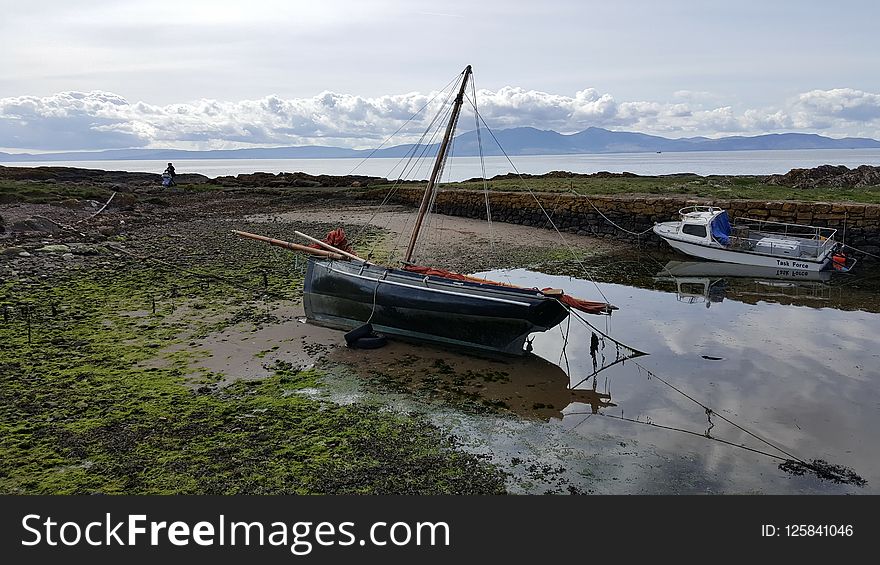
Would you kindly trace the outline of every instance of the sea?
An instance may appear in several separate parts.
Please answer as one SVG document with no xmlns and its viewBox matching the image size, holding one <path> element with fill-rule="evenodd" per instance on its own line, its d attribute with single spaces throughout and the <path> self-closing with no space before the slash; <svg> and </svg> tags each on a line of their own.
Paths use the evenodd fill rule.
<svg viewBox="0 0 880 565">
<path fill-rule="evenodd" d="M 552 171 L 567 171 L 579 173 L 612 172 L 628 172 L 641 175 L 663 175 L 681 173 L 693 173 L 701 175 L 762 175 L 787 173 L 791 168 L 809 168 L 825 164 L 853 167 L 861 165 L 880 165 L 880 149 L 817 149 L 813 150 L 781 150 L 690 152 L 549 155 L 514 156 L 509 160 L 504 157 L 455 157 L 448 160 L 442 180 L 450 182 L 482 177 L 490 178 L 495 175 L 515 172 L 540 175 Z M 175 160 L 177 173 L 197 173 L 212 177 L 258 172 L 278 173 L 285 172 L 304 172 L 310 174 L 347 175 L 354 174 L 390 178 L 427 178 L 430 173 L 428 161 L 413 169 L 403 158 L 336 158 L 332 159 L 215 159 Z M 121 171 L 162 173 L 168 162 L 156 160 L 103 160 L 99 161 L 56 161 L 0 162 L 1 165 L 26 167 L 59 166 Z"/>
</svg>

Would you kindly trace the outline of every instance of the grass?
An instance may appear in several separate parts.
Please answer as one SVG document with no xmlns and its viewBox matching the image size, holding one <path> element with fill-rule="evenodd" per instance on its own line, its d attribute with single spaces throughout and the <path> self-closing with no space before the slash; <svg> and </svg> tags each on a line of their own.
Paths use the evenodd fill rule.
<svg viewBox="0 0 880 565">
<path fill-rule="evenodd" d="M 339 406 L 297 394 L 298 389 L 319 386 L 324 375 L 279 362 L 272 366 L 272 377 L 257 381 L 240 381 L 226 388 L 187 385 L 186 376 L 193 354 L 185 350 L 172 354 L 168 363 L 151 363 L 167 345 L 184 342 L 262 309 L 249 306 L 253 295 L 221 284 L 205 286 L 182 273 L 131 263 L 66 272 L 44 281 L 7 281 L 0 285 L 0 301 L 10 308 L 0 333 L 0 492 L 10 494 L 182 494 L 358 493 L 453 494 L 504 493 L 504 474 L 483 460 L 457 449 L 455 441 L 417 416 L 393 413 L 366 405 Z M 21 306 L 32 306 L 30 340 Z M 174 295 L 163 294 L 153 314 L 152 298 L 172 287 Z"/>
<path fill-rule="evenodd" d="M 65 183 L 53 183 L 26 181 L 19 181 L 0 179 L 0 204 L 17 202 L 34 203 L 52 203 L 70 199 L 90 199 L 100 201 L 106 201 L 113 192 L 109 189 L 104 187 L 89 185 L 76 185 Z"/>
<path fill-rule="evenodd" d="M 529 189 L 536 192 L 575 192 L 586 195 L 644 195 L 701 197 L 735 199 L 852 202 L 880 204 L 880 186 L 848 189 L 828 188 L 797 189 L 764 183 L 761 176 L 728 176 L 668 175 L 666 176 L 554 178 L 499 179 L 489 181 L 490 190 L 503 191 L 521 191 Z M 444 188 L 458 189 L 483 190 L 483 182 L 445 183 Z"/>
</svg>

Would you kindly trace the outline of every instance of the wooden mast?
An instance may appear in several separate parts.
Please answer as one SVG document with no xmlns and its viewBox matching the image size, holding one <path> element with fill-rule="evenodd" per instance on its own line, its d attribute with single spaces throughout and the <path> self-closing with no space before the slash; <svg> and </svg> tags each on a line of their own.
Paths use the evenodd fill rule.
<svg viewBox="0 0 880 565">
<path fill-rule="evenodd" d="M 436 160 L 427 186 L 424 193 L 411 237 L 403 262 L 410 263 L 422 224 L 430 202 L 430 198 L 437 181 L 443 165 L 451 138 L 455 128 L 463 101 L 465 89 L 472 70 L 469 64 L 464 70 L 460 89 L 453 105 L 451 116 L 446 129 L 444 137 L 439 148 Z"/>
</svg>

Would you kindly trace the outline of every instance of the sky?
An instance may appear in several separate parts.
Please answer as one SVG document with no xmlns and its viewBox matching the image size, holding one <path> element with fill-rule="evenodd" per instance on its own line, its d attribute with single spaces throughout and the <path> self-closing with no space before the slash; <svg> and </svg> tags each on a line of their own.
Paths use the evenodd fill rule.
<svg viewBox="0 0 880 565">
<path fill-rule="evenodd" d="M 468 64 L 473 65 L 478 107 L 489 126 L 496 128 L 526 126 L 571 133 L 593 126 L 674 137 L 744 135 L 789 132 L 880 138 L 880 54 L 875 27 L 880 18 L 880 3 L 873 1 L 695 1 L 447 0 L 443 2 L 371 0 L 43 0 L 0 0 L 0 150 L 8 152 L 106 149 L 134 147 L 207 149 L 262 146 L 329 145 L 361 148 L 376 146 L 427 103 L 426 111 L 403 129 L 395 143 L 415 140 L 442 97 L 431 99 Z"/>
</svg>

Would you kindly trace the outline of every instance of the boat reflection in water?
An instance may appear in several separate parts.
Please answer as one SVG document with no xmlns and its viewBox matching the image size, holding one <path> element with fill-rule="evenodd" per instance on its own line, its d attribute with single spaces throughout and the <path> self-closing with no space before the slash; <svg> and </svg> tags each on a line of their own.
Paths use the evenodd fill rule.
<svg viewBox="0 0 880 565">
<path fill-rule="evenodd" d="M 337 348 L 327 355 L 328 362 L 346 364 L 364 381 L 381 390 L 413 394 L 422 400 L 476 412 L 511 414 L 531 420 L 547 421 L 563 419 L 565 410 L 574 403 L 583 404 L 594 414 L 605 408 L 617 406 L 611 401 L 610 382 L 599 375 L 604 367 L 619 363 L 615 357 L 607 360 L 597 351 L 593 373 L 587 376 L 569 375 L 558 365 L 535 354 L 529 354 L 519 359 L 479 358 L 425 344 L 410 343 L 393 340 L 384 348 L 367 352 L 355 349 Z"/>
<path fill-rule="evenodd" d="M 815 301 L 829 300 L 830 296 L 832 271 L 809 271 L 784 268 L 753 266 L 728 263 L 695 261 L 691 262 L 669 261 L 653 278 L 655 282 L 672 282 L 679 301 L 689 303 L 703 303 L 707 308 L 728 298 L 750 303 L 760 300 L 771 302 L 808 304 Z"/>
</svg>

